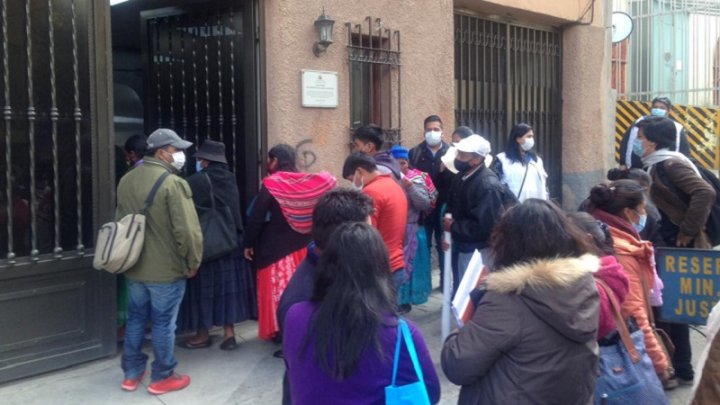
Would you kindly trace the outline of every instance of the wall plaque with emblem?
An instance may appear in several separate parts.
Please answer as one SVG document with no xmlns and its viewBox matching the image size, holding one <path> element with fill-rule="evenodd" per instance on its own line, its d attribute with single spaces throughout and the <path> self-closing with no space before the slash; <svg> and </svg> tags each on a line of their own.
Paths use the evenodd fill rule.
<svg viewBox="0 0 720 405">
<path fill-rule="evenodd" d="M 338 77 L 337 72 L 309 70 L 302 70 L 302 107 L 336 108 L 338 104 Z"/>
</svg>

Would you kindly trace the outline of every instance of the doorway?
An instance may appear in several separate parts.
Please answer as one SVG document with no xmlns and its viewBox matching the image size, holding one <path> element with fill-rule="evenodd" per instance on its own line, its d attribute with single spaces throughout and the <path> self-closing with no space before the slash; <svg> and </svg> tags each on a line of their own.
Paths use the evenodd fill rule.
<svg viewBox="0 0 720 405">
<path fill-rule="evenodd" d="M 229 167 L 236 175 L 242 203 L 246 205 L 257 189 L 259 148 L 261 144 L 256 117 L 259 106 L 256 88 L 258 45 L 256 39 L 257 3 L 253 1 L 185 1 L 181 7 L 173 0 L 132 0 L 111 8 L 113 62 L 115 145 L 121 149 L 126 139 L 137 133 L 148 134 L 158 128 L 170 128 L 194 144 L 187 156 L 192 156 L 196 147 L 208 139 L 225 143 Z M 116 180 L 127 170 L 121 158 L 117 167 Z M 186 176 L 194 172 L 194 162 L 191 158 L 184 168 Z"/>
</svg>

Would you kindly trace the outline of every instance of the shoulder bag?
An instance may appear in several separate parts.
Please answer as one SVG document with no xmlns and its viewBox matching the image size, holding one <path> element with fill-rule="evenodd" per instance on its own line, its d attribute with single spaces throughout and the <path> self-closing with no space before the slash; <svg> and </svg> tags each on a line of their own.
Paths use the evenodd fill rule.
<svg viewBox="0 0 720 405">
<path fill-rule="evenodd" d="M 134 212 L 125 216 L 118 221 L 109 222 L 102 225 L 98 233 L 95 254 L 93 261 L 93 268 L 100 270 L 105 270 L 114 274 L 123 273 L 136 263 L 141 253 L 144 242 L 146 215 L 148 209 L 153 203 L 156 193 L 163 182 L 171 173 L 165 172 L 157 179 L 145 201 L 144 207 L 138 212 Z"/>
<path fill-rule="evenodd" d="M 404 319 L 399 318 L 398 327 L 396 348 L 395 350 L 391 385 L 385 387 L 385 401 L 386 405 L 430 405 L 430 401 L 429 397 L 415 347 L 409 327 Z M 396 386 L 396 380 L 399 363 L 400 354 L 402 347 L 402 341 L 404 341 L 414 368 L 418 381 L 413 383 L 401 386 Z"/>
<path fill-rule="evenodd" d="M 215 201 L 213 185 L 208 174 L 203 173 L 209 185 L 211 205 L 211 207 L 196 207 L 197 212 L 203 235 L 203 262 L 210 261 L 228 254 L 238 247 L 237 233 L 235 225 L 235 219 L 229 206 L 217 206 Z"/>
<path fill-rule="evenodd" d="M 599 372 L 595 388 L 594 405 L 624 405 L 628 404 L 649 405 L 664 405 L 668 404 L 662 385 L 654 369 L 652 362 L 645 349 L 644 334 L 640 328 L 631 334 L 626 322 L 622 316 L 620 306 L 613 292 L 602 280 L 596 279 L 599 286 L 605 291 L 610 303 L 616 321 L 619 338 L 615 344 L 600 346 L 599 367 Z"/>
</svg>

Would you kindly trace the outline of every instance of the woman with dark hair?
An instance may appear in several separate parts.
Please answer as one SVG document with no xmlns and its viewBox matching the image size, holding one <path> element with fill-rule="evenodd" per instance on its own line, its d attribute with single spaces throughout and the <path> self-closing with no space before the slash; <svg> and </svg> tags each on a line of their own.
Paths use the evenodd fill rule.
<svg viewBox="0 0 720 405">
<path fill-rule="evenodd" d="M 336 185 L 336 179 L 325 171 L 316 174 L 300 173 L 296 167 L 295 150 L 289 145 L 281 144 L 269 149 L 267 167 L 268 173 L 257 196 L 249 208 L 248 221 L 244 243 L 244 254 L 247 259 L 252 261 L 257 273 L 258 319 L 258 331 L 260 339 L 269 340 L 275 338 L 279 330 L 276 313 L 281 295 L 295 270 L 307 254 L 307 245 L 311 242 L 312 211 L 318 199 Z"/>
<path fill-rule="evenodd" d="M 614 255 L 613 240 L 608 227 L 605 223 L 597 220 L 586 212 L 575 212 L 567 215 L 573 222 L 591 238 L 601 259 L 601 266 L 593 275 L 596 280 L 602 280 L 612 291 L 619 303 L 623 302 L 628 292 L 629 283 L 622 266 Z M 600 307 L 598 331 L 597 339 L 600 345 L 611 341 L 610 337 L 617 329 L 616 323 L 610 300 L 604 289 L 598 286 L 598 291 L 600 299 Z"/>
<path fill-rule="evenodd" d="M 398 336 L 398 318 L 395 312 L 395 297 L 391 283 L 389 257 L 383 241 L 378 232 L 367 223 L 344 223 L 336 229 L 318 263 L 312 300 L 298 303 L 292 306 L 286 315 L 283 346 L 294 404 L 385 404 L 385 387 L 391 385 L 394 355 Z M 427 391 L 431 402 L 436 404 L 440 397 L 440 384 L 427 348 L 419 330 L 410 322 L 406 321 L 409 326 Z M 396 385 L 400 386 L 419 381 L 407 348 L 403 343 L 399 357 Z"/>
<path fill-rule="evenodd" d="M 602 184 L 592 188 L 587 209 L 592 216 L 608 225 L 613 238 L 615 252 L 629 279 L 629 292 L 622 306 L 623 317 L 633 317 L 644 333 L 646 350 L 653 363 L 656 372 L 666 387 L 677 386 L 677 381 L 669 381 L 671 377 L 671 368 L 667 357 L 650 324 L 647 303 L 647 299 L 656 277 L 653 244 L 640 239 L 639 233 L 643 228 L 647 219 L 646 204 L 642 186 L 634 180 L 618 180 L 607 185 Z"/>
<path fill-rule="evenodd" d="M 547 184 L 548 176 L 544 168 L 542 160 L 533 150 L 535 143 L 535 135 L 533 129 L 530 125 L 522 123 L 514 126 L 511 131 L 504 151 L 496 155 L 496 161 L 492 167 L 502 182 L 507 185 L 510 190 L 521 203 L 528 198 L 548 199 Z"/>
<path fill-rule="evenodd" d="M 598 326 L 599 299 L 592 273 L 600 267 L 600 259 L 589 253 L 595 250 L 585 234 L 555 205 L 544 200 L 530 199 L 507 211 L 497 224 L 492 237 L 494 265 L 486 281 L 487 291 L 480 300 L 473 316 L 463 328 L 449 336 L 442 351 L 442 367 L 449 380 L 462 386 L 458 404 L 509 404 L 513 403 L 564 404 L 587 404 L 593 396 L 598 359 L 596 337 Z"/>
</svg>

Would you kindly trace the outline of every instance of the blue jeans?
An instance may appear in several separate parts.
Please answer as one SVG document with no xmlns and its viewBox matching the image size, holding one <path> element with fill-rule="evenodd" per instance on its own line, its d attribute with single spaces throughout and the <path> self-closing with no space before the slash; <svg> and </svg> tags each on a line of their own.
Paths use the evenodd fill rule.
<svg viewBox="0 0 720 405">
<path fill-rule="evenodd" d="M 144 283 L 128 279 L 128 317 L 126 327 L 123 353 L 121 365 L 126 378 L 134 379 L 140 376 L 145 370 L 148 356 L 142 352 L 145 326 L 150 318 L 152 325 L 152 344 L 154 356 L 151 378 L 152 382 L 164 379 L 172 375 L 177 362 L 173 354 L 174 350 L 176 321 L 181 301 L 185 291 L 186 280 L 182 279 L 172 283 L 166 284 Z"/>
</svg>

